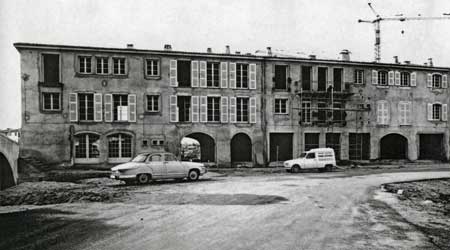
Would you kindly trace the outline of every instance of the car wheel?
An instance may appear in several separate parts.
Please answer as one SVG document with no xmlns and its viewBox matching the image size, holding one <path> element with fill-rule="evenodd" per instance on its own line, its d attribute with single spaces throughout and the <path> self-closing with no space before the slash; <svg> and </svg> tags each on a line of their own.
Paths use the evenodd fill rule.
<svg viewBox="0 0 450 250">
<path fill-rule="evenodd" d="M 137 180 L 138 184 L 145 184 L 149 183 L 150 179 L 151 179 L 150 175 L 146 174 L 140 174 L 137 176 Z"/>
<path fill-rule="evenodd" d="M 299 165 L 295 165 L 291 168 L 291 172 L 294 173 L 299 173 L 300 171 L 300 166 Z"/>
<path fill-rule="evenodd" d="M 189 170 L 188 179 L 190 181 L 194 181 L 198 180 L 199 176 L 199 172 L 196 170 L 191 170 L 190 172 Z"/>
</svg>

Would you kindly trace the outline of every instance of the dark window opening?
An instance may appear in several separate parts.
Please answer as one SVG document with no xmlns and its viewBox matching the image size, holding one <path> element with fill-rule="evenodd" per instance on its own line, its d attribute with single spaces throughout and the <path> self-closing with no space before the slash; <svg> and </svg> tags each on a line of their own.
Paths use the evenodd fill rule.
<svg viewBox="0 0 450 250">
<path fill-rule="evenodd" d="M 207 86 L 210 87 L 219 87 L 219 63 L 215 63 L 209 62 L 207 64 Z"/>
<path fill-rule="evenodd" d="M 178 86 L 181 87 L 190 87 L 191 85 L 191 62 L 189 61 L 177 60 L 177 76 Z"/>
<path fill-rule="evenodd" d="M 400 85 L 403 86 L 410 86 L 410 73 L 408 72 L 402 72 L 401 74 Z"/>
<path fill-rule="evenodd" d="M 116 134 L 108 136 L 108 157 L 113 158 L 128 158 L 132 156 L 132 138 L 130 135 L 119 133 L 121 134 Z"/>
<path fill-rule="evenodd" d="M 128 95 L 118 94 L 114 94 L 113 97 L 113 105 L 114 121 L 127 121 L 128 119 Z"/>
<path fill-rule="evenodd" d="M 270 161 L 273 162 L 283 161 L 292 159 L 293 153 L 292 155 L 293 147 L 293 134 L 291 133 L 270 133 L 269 143 L 270 145 Z"/>
<path fill-rule="evenodd" d="M 59 83 L 59 70 L 60 72 L 59 63 L 59 55 L 55 54 L 45 54 L 43 55 L 44 77 L 44 82 L 47 83 Z"/>
<path fill-rule="evenodd" d="M 343 105 L 340 103 L 333 103 L 333 109 L 334 107 L 333 114 L 333 121 L 337 122 L 341 122 L 345 121 L 345 112 L 343 109 Z"/>
<path fill-rule="evenodd" d="M 331 148 L 333 149 L 335 154 L 335 158 L 339 160 L 340 158 L 340 133 L 327 133 L 326 136 L 326 146 L 327 148 Z"/>
<path fill-rule="evenodd" d="M 100 137 L 98 135 L 94 134 L 79 134 L 75 136 L 75 158 L 98 158 L 100 153 L 99 152 L 99 141 Z"/>
<path fill-rule="evenodd" d="M 117 75 L 124 75 L 125 73 L 125 58 L 113 58 L 113 73 Z"/>
<path fill-rule="evenodd" d="M 42 94 L 43 110 L 50 111 L 59 110 L 60 108 L 60 93 L 53 93 L 44 92 Z"/>
<path fill-rule="evenodd" d="M 109 72 L 108 58 L 106 57 L 98 57 L 96 58 L 97 64 L 97 74 L 108 74 Z"/>
<path fill-rule="evenodd" d="M 370 158 L 370 134 L 368 133 L 350 133 L 349 136 L 349 159 L 352 160 L 369 160 Z"/>
<path fill-rule="evenodd" d="M 190 121 L 191 103 L 191 97 L 189 96 L 178 96 L 177 99 L 177 104 L 179 112 L 179 122 L 188 122 Z"/>
<path fill-rule="evenodd" d="M 432 77 L 432 87 L 435 88 L 441 88 L 442 80 L 442 76 L 437 74 L 434 74 Z"/>
<path fill-rule="evenodd" d="M 322 102 L 319 102 L 318 105 L 318 122 L 321 123 L 327 122 L 325 121 L 327 120 L 326 117 L 327 111 L 328 111 L 326 103 Z"/>
<path fill-rule="evenodd" d="M 319 148 L 319 138 L 320 134 L 318 133 L 305 133 L 304 136 L 304 143 L 305 143 L 304 147 L 304 151 L 306 152 L 310 150 L 315 148 Z"/>
<path fill-rule="evenodd" d="M 323 67 L 319 67 L 318 70 L 318 91 L 324 91 L 326 90 L 327 80 L 327 68 Z"/>
<path fill-rule="evenodd" d="M 378 85 L 388 85 L 388 72 L 386 71 L 379 71 L 378 74 Z"/>
<path fill-rule="evenodd" d="M 237 105 L 237 112 L 236 119 L 237 117 L 237 122 L 248 122 L 248 103 L 249 99 L 247 98 L 238 98 L 236 99 Z"/>
<path fill-rule="evenodd" d="M 219 122 L 220 120 L 220 97 L 208 97 L 207 100 L 207 120 L 213 122 Z"/>
<path fill-rule="evenodd" d="M 241 162 L 251 162 L 252 160 L 252 145 L 251 140 L 248 135 L 247 135 L 243 133 L 239 133 L 239 134 L 234 135 L 231 141 L 231 161 L 232 163 Z"/>
<path fill-rule="evenodd" d="M 147 76 L 159 76 L 159 60 L 155 59 L 147 59 L 146 62 L 146 72 Z"/>
<path fill-rule="evenodd" d="M 287 66 L 285 65 L 275 65 L 275 89 L 279 89 L 286 90 L 287 82 Z"/>
<path fill-rule="evenodd" d="M 236 67 L 236 88 L 248 88 L 248 65 L 246 64 L 237 64 Z"/>
<path fill-rule="evenodd" d="M 397 134 L 391 134 L 384 136 L 380 141 L 380 157 L 383 159 L 406 159 L 407 157 L 408 146 L 408 142 L 406 138 L 404 136 Z"/>
<path fill-rule="evenodd" d="M 357 84 L 364 84 L 364 70 L 355 70 L 354 75 L 356 85 Z"/>
<path fill-rule="evenodd" d="M 147 95 L 147 111 L 152 112 L 158 112 L 159 110 L 159 95 Z"/>
<path fill-rule="evenodd" d="M 87 94 L 79 93 L 78 95 L 79 109 L 79 120 L 82 121 L 93 121 L 94 119 L 94 95 L 92 94 Z"/>
<path fill-rule="evenodd" d="M 287 114 L 287 103 L 288 99 L 275 99 L 275 113 L 278 114 Z"/>
<path fill-rule="evenodd" d="M 333 90 L 336 91 L 341 91 L 342 89 L 343 70 L 339 68 L 335 68 L 334 70 L 333 68 Z"/>
<path fill-rule="evenodd" d="M 444 135 L 442 134 L 420 134 L 419 137 L 419 159 L 445 160 L 444 139 Z"/>
<path fill-rule="evenodd" d="M 92 73 L 92 66 L 91 57 L 89 56 L 79 56 L 79 72 L 84 74 L 88 74 Z"/>
<path fill-rule="evenodd" d="M 311 67 L 309 66 L 302 66 L 301 69 L 302 70 L 301 75 L 302 87 L 303 91 L 310 91 L 311 89 Z"/>
</svg>

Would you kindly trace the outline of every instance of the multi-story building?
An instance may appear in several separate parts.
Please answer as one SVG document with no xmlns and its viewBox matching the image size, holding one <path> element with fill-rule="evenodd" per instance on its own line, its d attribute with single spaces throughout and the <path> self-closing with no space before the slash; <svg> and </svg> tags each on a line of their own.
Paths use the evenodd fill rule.
<svg viewBox="0 0 450 250">
<path fill-rule="evenodd" d="M 273 55 L 231 54 L 228 48 L 226 53 L 200 53 L 173 51 L 169 45 L 163 50 L 140 50 L 129 46 L 123 49 L 39 44 L 15 43 L 21 57 L 22 98 L 21 155 L 38 157 L 49 162 L 71 164 L 103 164 L 127 161 L 135 154 L 142 151 L 169 151 L 180 154 L 180 140 L 186 136 L 200 142 L 201 161 L 224 166 L 236 164 L 265 165 L 269 162 L 280 161 L 294 157 L 311 148 L 325 146 L 334 148 L 338 157 L 344 160 L 366 160 L 383 158 L 426 159 L 449 159 L 449 128 L 447 119 L 449 98 L 448 81 L 449 68 L 397 63 L 389 64 L 350 61 L 348 54 L 344 51 L 342 60 L 321 60 L 314 58 L 278 57 Z"/>
</svg>

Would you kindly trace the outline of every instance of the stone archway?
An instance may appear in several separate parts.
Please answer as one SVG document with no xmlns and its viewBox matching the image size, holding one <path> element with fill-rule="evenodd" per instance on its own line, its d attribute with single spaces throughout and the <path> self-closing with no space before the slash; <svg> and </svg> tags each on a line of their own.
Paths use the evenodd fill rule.
<svg viewBox="0 0 450 250">
<path fill-rule="evenodd" d="M 408 155 L 408 142 L 407 138 L 402 135 L 393 133 L 394 134 L 388 134 L 381 138 L 380 143 L 380 158 L 383 159 L 407 159 Z"/>
<path fill-rule="evenodd" d="M 187 135 L 185 137 L 194 139 L 200 143 L 200 161 L 203 162 L 215 162 L 216 156 L 216 146 L 214 138 L 210 136 L 207 134 L 199 132 L 195 132 Z"/>
<path fill-rule="evenodd" d="M 231 153 L 231 161 L 232 163 L 239 162 L 251 162 L 252 160 L 252 143 L 250 138 L 247 134 L 243 133 L 239 133 L 235 135 L 234 135 L 231 141 L 230 149 Z"/>
<path fill-rule="evenodd" d="M 0 190 L 2 190 L 12 186 L 15 185 L 12 169 L 12 167 L 9 163 L 6 157 L 1 153 L 0 154 Z"/>
</svg>

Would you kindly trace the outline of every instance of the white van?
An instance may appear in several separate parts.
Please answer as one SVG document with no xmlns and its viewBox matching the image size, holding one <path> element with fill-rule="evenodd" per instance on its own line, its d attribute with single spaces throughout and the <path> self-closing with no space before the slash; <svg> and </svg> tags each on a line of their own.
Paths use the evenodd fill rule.
<svg viewBox="0 0 450 250">
<path fill-rule="evenodd" d="M 316 168 L 320 171 L 331 171 L 335 166 L 336 168 L 336 163 L 334 151 L 332 148 L 316 148 L 302 154 L 299 158 L 285 161 L 283 165 L 287 172 L 298 173 L 302 169 L 311 169 Z"/>
</svg>

